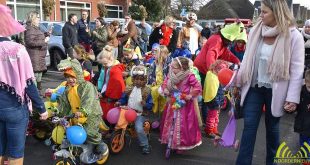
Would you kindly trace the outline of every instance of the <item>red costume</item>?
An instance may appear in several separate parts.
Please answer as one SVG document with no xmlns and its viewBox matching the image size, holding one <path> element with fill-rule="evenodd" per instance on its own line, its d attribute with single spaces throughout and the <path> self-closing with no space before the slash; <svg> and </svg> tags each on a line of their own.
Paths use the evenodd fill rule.
<svg viewBox="0 0 310 165">
<path fill-rule="evenodd" d="M 218 59 L 231 62 L 237 64 L 241 63 L 240 62 L 238 58 L 226 47 L 224 45 L 221 37 L 220 34 L 216 34 L 211 36 L 203 47 L 201 51 L 196 58 L 194 62 L 194 66 L 196 66 L 201 73 L 205 75 L 209 69 L 210 65 L 214 63 Z"/>
<path fill-rule="evenodd" d="M 112 66 L 112 67 L 109 72 L 106 70 L 101 70 L 105 72 L 105 73 L 108 72 L 107 74 L 104 74 L 103 83 L 104 85 L 106 80 L 108 77 L 107 87 L 105 92 L 104 93 L 104 94 L 100 100 L 100 102 L 103 112 L 103 117 L 106 121 L 107 114 L 109 111 L 111 109 L 115 107 L 115 102 L 119 100 L 121 98 L 122 94 L 125 90 L 125 83 L 122 74 L 125 70 L 125 66 L 122 64 L 117 64 L 119 65 Z"/>
</svg>

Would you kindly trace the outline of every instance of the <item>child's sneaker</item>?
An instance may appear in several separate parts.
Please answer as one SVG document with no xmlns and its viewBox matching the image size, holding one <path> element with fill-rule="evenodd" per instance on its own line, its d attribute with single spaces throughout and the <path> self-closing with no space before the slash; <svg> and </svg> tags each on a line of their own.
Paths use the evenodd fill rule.
<svg viewBox="0 0 310 165">
<path fill-rule="evenodd" d="M 211 139 L 215 139 L 215 137 L 219 136 L 217 135 L 216 134 L 212 132 L 213 133 L 208 133 L 207 132 L 206 137 Z"/>
<path fill-rule="evenodd" d="M 146 154 L 144 155 L 149 154 L 150 154 L 151 150 L 151 149 L 150 145 L 147 145 L 143 147 L 142 150 L 142 154 Z"/>
</svg>

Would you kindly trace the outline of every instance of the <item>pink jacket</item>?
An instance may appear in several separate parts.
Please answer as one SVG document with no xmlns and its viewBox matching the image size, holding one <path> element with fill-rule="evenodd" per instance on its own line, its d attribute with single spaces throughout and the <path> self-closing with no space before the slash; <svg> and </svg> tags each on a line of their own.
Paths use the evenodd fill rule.
<svg viewBox="0 0 310 165">
<path fill-rule="evenodd" d="M 300 32 L 295 28 L 291 28 L 291 44 L 290 75 L 290 80 L 286 81 L 273 82 L 272 87 L 272 106 L 271 104 L 272 115 L 275 117 L 280 117 L 285 113 L 283 108 L 285 101 L 291 102 L 299 104 L 300 100 L 300 95 L 301 89 L 303 82 L 303 78 L 304 64 L 305 56 L 304 41 L 302 36 Z M 250 83 L 247 84 L 241 87 L 241 106 L 243 106 L 245 98 L 251 86 L 251 80 Z M 240 75 L 243 74 L 239 72 L 237 76 L 237 80 L 240 79 Z M 253 66 L 252 73 L 254 69 Z"/>
</svg>

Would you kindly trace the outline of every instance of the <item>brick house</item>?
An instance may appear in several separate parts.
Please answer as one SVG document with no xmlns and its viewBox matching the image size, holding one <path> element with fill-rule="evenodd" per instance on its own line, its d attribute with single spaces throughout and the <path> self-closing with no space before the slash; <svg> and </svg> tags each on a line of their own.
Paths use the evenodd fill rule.
<svg viewBox="0 0 310 165">
<path fill-rule="evenodd" d="M 66 21 L 67 16 L 71 13 L 75 13 L 80 19 L 82 10 L 87 10 L 89 13 L 91 21 L 92 20 L 99 16 L 97 9 L 97 4 L 101 0 L 55 0 L 55 7 L 53 13 L 50 18 L 51 21 Z M 0 4 L 6 4 L 11 8 L 13 16 L 18 20 L 22 20 L 26 19 L 26 14 L 31 11 L 35 10 L 40 13 L 42 20 L 44 14 L 42 10 L 42 0 L 0 0 Z M 106 17 L 113 18 L 123 18 L 124 14 L 128 13 L 128 8 L 131 4 L 131 0 L 103 0 L 106 4 L 108 11 L 108 16 Z"/>
</svg>

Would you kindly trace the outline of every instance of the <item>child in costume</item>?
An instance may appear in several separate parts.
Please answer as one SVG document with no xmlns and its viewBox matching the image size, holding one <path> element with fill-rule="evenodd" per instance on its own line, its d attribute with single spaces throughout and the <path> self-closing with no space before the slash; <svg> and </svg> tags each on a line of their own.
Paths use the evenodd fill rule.
<svg viewBox="0 0 310 165">
<path fill-rule="evenodd" d="M 158 91 L 158 88 L 161 86 L 169 71 L 169 66 L 172 60 L 172 59 L 169 55 L 169 51 L 167 47 L 162 45 L 155 48 L 153 48 L 153 49 L 155 56 L 155 60 L 150 67 L 148 71 L 148 84 L 151 85 L 151 91 L 154 104 L 152 110 L 155 114 L 159 113 L 160 114 L 163 110 L 166 103 L 166 101 L 165 97 L 161 96 Z"/>
<path fill-rule="evenodd" d="M 310 119 L 309 121 L 310 113 L 310 70 L 307 70 L 305 73 L 305 84 L 302 88 L 300 99 L 300 103 L 297 108 L 297 115 L 295 119 L 294 130 L 296 132 L 300 134 L 300 146 L 304 146 L 305 141 L 309 146 L 310 144 Z M 309 151 L 307 150 L 308 151 L 307 153 L 309 154 Z"/>
<path fill-rule="evenodd" d="M 85 49 L 82 45 L 77 45 L 75 46 L 74 47 L 73 56 L 79 61 L 82 67 L 82 69 L 87 71 L 91 76 L 91 77 L 93 76 L 92 61 L 96 60 L 95 59 L 95 56 L 90 54 L 91 53 L 87 53 Z"/>
<path fill-rule="evenodd" d="M 192 54 L 190 50 L 189 49 L 189 43 L 188 41 L 184 41 L 181 48 L 178 48 L 173 52 L 172 57 L 175 58 L 180 56 L 182 57 L 186 57 L 190 59 L 192 58 Z"/>
<path fill-rule="evenodd" d="M 99 131 L 100 125 L 103 124 L 105 125 L 101 118 L 102 114 L 97 91 L 95 86 L 89 82 L 85 81 L 83 75 L 83 71 L 81 66 L 78 60 L 69 58 L 65 60 L 62 60 L 58 66 L 59 70 L 64 70 L 64 75 L 67 79 L 66 84 L 66 88 L 63 94 L 59 97 L 58 101 L 59 105 L 59 110 L 60 114 L 66 116 L 74 113 L 77 119 L 73 119 L 72 124 L 82 124 L 87 133 L 87 143 L 95 145 L 93 154 L 89 155 L 91 159 L 98 157 L 103 154 L 104 145 L 102 142 L 102 137 Z"/>
<path fill-rule="evenodd" d="M 122 75 L 125 70 L 125 66 L 123 64 L 119 64 L 114 58 L 113 54 L 113 50 L 111 46 L 105 46 L 102 52 L 98 55 L 98 59 L 99 63 L 103 65 L 103 66 L 100 71 L 99 77 L 97 83 L 98 90 L 100 93 L 100 102 L 103 112 L 103 119 L 106 120 L 107 114 L 109 110 L 115 107 L 115 103 L 121 98 L 122 94 L 125 90 L 125 83 Z"/>
<path fill-rule="evenodd" d="M 146 86 L 147 84 L 147 72 L 145 67 L 141 65 L 137 66 L 134 66 L 132 69 L 131 74 L 133 82 L 132 86 L 127 86 L 125 91 L 118 103 L 120 105 L 126 105 L 131 109 L 135 110 L 137 113 L 137 117 L 135 123 L 135 129 L 137 133 L 140 144 L 142 148 L 142 153 L 145 154 L 149 154 L 151 150 L 148 140 L 147 136 L 144 130 L 144 123 L 145 119 L 144 115 L 146 114 L 145 111 L 150 111 L 152 108 L 153 104 L 152 99 L 151 92 L 150 88 Z"/>
<path fill-rule="evenodd" d="M 241 62 L 243 58 L 245 52 L 247 39 L 247 35 L 245 30 L 243 30 L 243 32 L 236 38 L 234 43 L 230 49 L 231 53 L 232 52 Z"/>
<path fill-rule="evenodd" d="M 163 84 L 161 88 L 162 93 L 170 98 L 170 101 L 168 100 L 166 107 L 163 113 L 162 120 L 160 128 L 161 129 L 160 138 L 161 143 L 168 144 L 172 139 L 171 149 L 178 150 L 187 150 L 192 149 L 198 146 L 202 143 L 201 137 L 201 133 L 199 128 L 199 124 L 194 104 L 193 99 L 200 95 L 201 91 L 202 91 L 200 83 L 196 79 L 194 74 L 190 70 L 189 59 L 183 57 L 179 57 L 172 60 L 169 73 Z M 185 100 L 185 104 L 177 109 L 173 108 L 173 105 L 171 101 L 172 97 L 177 93 L 181 93 Z M 171 132 L 169 131 L 173 131 L 171 136 Z"/>
<path fill-rule="evenodd" d="M 223 88 L 220 84 L 217 75 L 220 70 L 224 68 L 229 68 L 229 66 L 228 62 L 222 60 L 218 60 L 210 66 L 210 71 L 207 72 L 205 84 L 204 83 L 203 99 L 208 109 L 206 120 L 206 125 L 205 130 L 207 137 L 212 138 L 214 138 L 218 136 L 221 136 L 218 130 L 219 116 L 220 110 L 224 103 L 224 92 Z"/>
<path fill-rule="evenodd" d="M 132 83 L 131 77 L 130 76 L 130 72 L 133 67 L 133 66 L 137 66 L 141 64 L 142 64 L 141 58 L 139 57 L 135 51 L 135 47 L 132 42 L 127 42 L 125 46 L 123 48 L 123 65 L 124 63 L 126 65 L 126 69 L 123 73 L 123 75 L 126 81 L 126 85 L 131 85 Z"/>
</svg>

